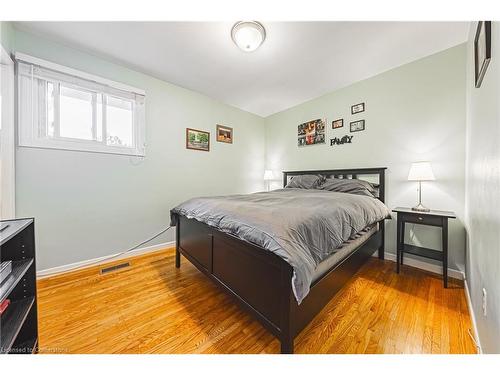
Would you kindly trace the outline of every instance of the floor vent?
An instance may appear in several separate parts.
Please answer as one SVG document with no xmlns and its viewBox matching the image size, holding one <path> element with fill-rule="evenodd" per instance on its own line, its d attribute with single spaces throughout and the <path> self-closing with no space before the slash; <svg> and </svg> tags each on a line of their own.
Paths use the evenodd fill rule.
<svg viewBox="0 0 500 375">
<path fill-rule="evenodd" d="M 120 269 L 125 268 L 130 266 L 130 263 L 128 262 L 119 264 L 109 267 L 101 269 L 100 272 L 102 274 L 106 274 Z"/>
</svg>

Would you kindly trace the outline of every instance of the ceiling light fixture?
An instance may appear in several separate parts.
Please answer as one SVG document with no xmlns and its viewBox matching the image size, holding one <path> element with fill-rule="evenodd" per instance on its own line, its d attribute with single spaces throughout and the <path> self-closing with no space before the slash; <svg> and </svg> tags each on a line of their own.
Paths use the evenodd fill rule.
<svg viewBox="0 0 500 375">
<path fill-rule="evenodd" d="M 246 52 L 250 52 L 256 50 L 264 41 L 266 37 L 266 33 L 264 28 L 262 24 L 256 21 L 240 21 L 235 24 L 232 28 L 231 33 L 231 37 L 234 43 L 242 50 Z"/>
</svg>

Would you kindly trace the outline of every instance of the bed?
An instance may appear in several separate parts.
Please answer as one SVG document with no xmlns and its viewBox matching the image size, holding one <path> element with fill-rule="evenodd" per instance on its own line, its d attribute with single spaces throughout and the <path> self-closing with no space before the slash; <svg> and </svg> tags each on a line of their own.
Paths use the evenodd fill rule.
<svg viewBox="0 0 500 375">
<path fill-rule="evenodd" d="M 233 297 L 239 305 L 262 323 L 264 327 L 280 340 L 281 353 L 289 354 L 294 352 L 294 339 L 371 256 L 377 251 L 380 259 L 384 259 L 384 221 L 387 216 L 378 216 L 378 221 L 362 228 L 348 223 L 355 236 L 351 236 L 332 252 L 320 248 L 331 245 L 321 241 L 322 228 L 299 233 L 292 241 L 282 241 L 280 229 L 293 221 L 289 216 L 303 215 L 280 207 L 292 201 L 291 206 L 301 199 L 321 201 L 327 193 L 309 191 L 305 192 L 282 189 L 269 194 L 261 193 L 233 198 L 233 201 L 248 199 L 245 203 L 250 215 L 252 211 L 266 210 L 260 221 L 250 216 L 246 223 L 237 222 L 238 232 L 220 224 L 222 219 L 231 218 L 230 211 L 221 203 L 226 201 L 207 198 L 201 202 L 206 204 L 200 208 L 200 201 L 195 202 L 198 211 L 177 208 L 171 211 L 172 222 L 176 227 L 176 243 L 175 266 L 180 268 L 181 254 L 223 290 Z M 283 188 L 295 176 L 320 175 L 326 178 L 368 180 L 378 187 L 376 197 L 371 204 L 385 202 L 385 168 L 367 168 L 363 169 L 344 169 L 283 172 Z M 314 208 L 301 210 L 306 219 L 315 217 L 314 204 L 310 205 Z M 268 216 L 281 216 L 275 228 L 269 228 Z M 351 194 L 337 193 L 345 197 L 341 202 L 346 202 Z M 306 246 L 300 247 L 299 239 L 303 239 Z M 317 256 L 324 253 L 328 255 L 325 259 Z M 299 260 L 295 256 L 304 251 Z M 329 220 L 326 210 L 322 215 Z M 335 238 L 334 233 L 324 238 Z M 287 252 L 288 247 L 297 250 Z M 356 200 L 351 206 L 358 207 Z M 236 219 L 232 218 L 229 224 L 233 224 Z M 255 231 L 261 236 L 256 239 Z"/>
</svg>

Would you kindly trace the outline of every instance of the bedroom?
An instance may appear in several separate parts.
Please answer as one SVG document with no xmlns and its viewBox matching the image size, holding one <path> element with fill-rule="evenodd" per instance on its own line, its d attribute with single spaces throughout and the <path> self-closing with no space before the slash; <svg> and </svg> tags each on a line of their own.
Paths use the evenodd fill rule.
<svg viewBox="0 0 500 375">
<path fill-rule="evenodd" d="M 2 259 L 7 275 L 2 282 L 2 352 L 35 352 L 41 354 L 280 354 L 467 354 L 500 352 L 500 308 L 498 239 L 498 85 L 497 48 L 500 29 L 494 17 L 465 17 L 444 21 L 382 21 L 385 17 L 358 22 L 356 17 L 319 22 L 309 18 L 271 21 L 277 17 L 263 14 L 254 21 L 236 15 L 188 22 L 184 16 L 168 21 L 132 18 L 79 21 L 62 16 L 43 23 L 38 16 L 30 20 L 22 12 L 1 18 L 2 63 Z"/>
</svg>

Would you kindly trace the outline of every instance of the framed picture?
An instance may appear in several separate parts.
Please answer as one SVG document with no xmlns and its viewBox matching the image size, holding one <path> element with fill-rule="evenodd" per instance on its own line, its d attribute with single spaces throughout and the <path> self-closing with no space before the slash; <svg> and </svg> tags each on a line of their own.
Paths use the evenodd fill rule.
<svg viewBox="0 0 500 375">
<path fill-rule="evenodd" d="M 339 119 L 332 122 L 332 129 L 335 129 L 343 127 L 343 119 Z"/>
<path fill-rule="evenodd" d="M 325 144 L 325 134 L 326 120 L 321 119 L 317 119 L 298 125 L 298 146 L 303 146 L 319 144 Z"/>
<path fill-rule="evenodd" d="M 205 131 L 198 130 L 189 128 L 186 128 L 186 147 L 187 149 L 203 151 L 209 151 L 210 141 L 210 133 Z"/>
<path fill-rule="evenodd" d="M 217 124 L 216 131 L 216 139 L 218 142 L 229 143 L 233 144 L 233 129 L 230 127 L 228 127 Z"/>
<path fill-rule="evenodd" d="M 365 120 L 360 120 L 356 121 L 350 122 L 350 132 L 354 132 L 363 131 L 365 130 Z"/>
<path fill-rule="evenodd" d="M 480 21 L 478 23 L 475 37 L 474 42 L 474 50 L 475 72 L 475 87 L 478 88 L 480 87 L 491 58 L 491 21 Z"/>
<path fill-rule="evenodd" d="M 365 111 L 365 103 L 363 102 L 364 103 L 359 103 L 351 106 L 351 114 L 355 114 L 360 113 Z"/>
</svg>

